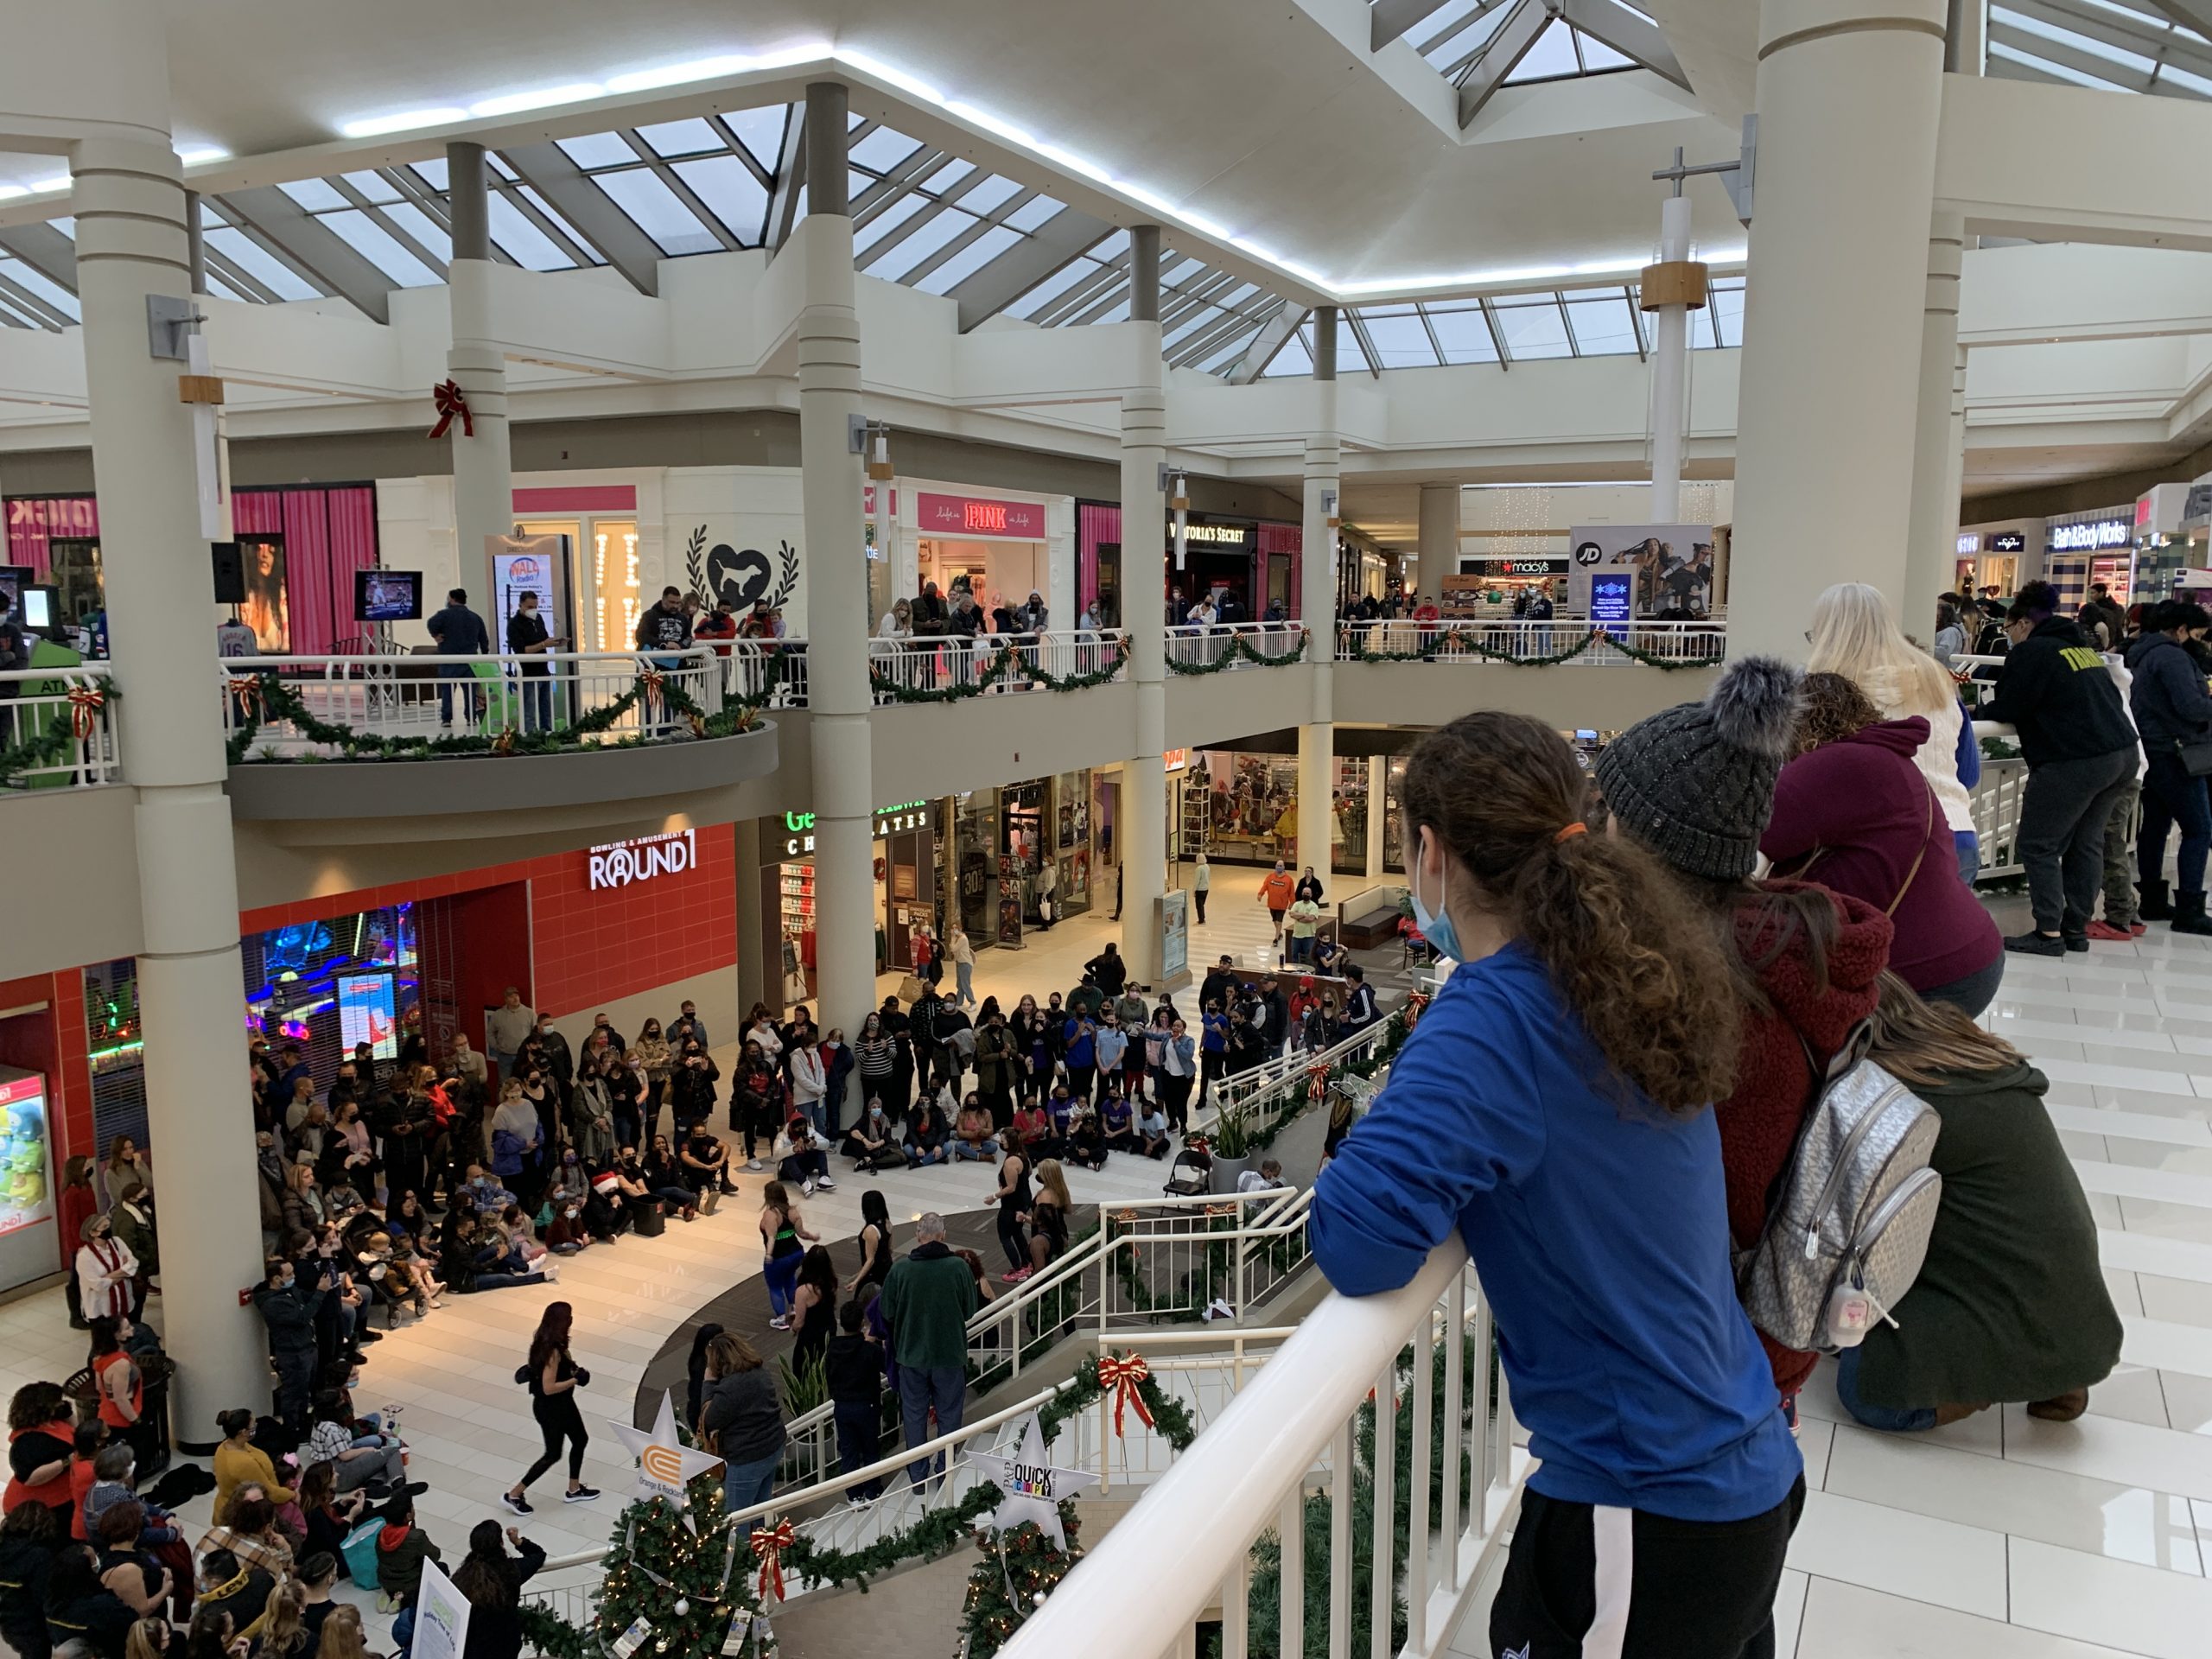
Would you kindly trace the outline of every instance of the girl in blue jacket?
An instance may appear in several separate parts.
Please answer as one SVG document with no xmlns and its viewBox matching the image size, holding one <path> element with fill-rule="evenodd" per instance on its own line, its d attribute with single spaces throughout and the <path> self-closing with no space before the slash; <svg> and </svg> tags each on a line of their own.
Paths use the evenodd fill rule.
<svg viewBox="0 0 2212 1659">
<path fill-rule="evenodd" d="M 1374 1107 L 1349 1134 L 1316 1185 L 1309 1226 L 1313 1254 L 1337 1289 L 1357 1296 L 1399 1288 L 1455 1230 L 1472 1255 L 1496 1317 L 1500 1357 L 1537 1459 L 1488 1631 L 1491 1651 L 1522 1658 L 1756 1659 L 1773 1652 L 1770 1611 L 1803 1495 L 1801 1461 L 1753 1329 L 1733 1294 L 1718 1135 L 1708 1103 L 1729 1093 L 1738 1015 L 1716 938 L 1643 849 L 1584 825 L 1585 779 L 1565 741 L 1535 720 L 1485 710 L 1430 734 L 1409 759 L 1402 798 L 1416 925 L 1458 965 L 1405 1044 Z"/>
</svg>

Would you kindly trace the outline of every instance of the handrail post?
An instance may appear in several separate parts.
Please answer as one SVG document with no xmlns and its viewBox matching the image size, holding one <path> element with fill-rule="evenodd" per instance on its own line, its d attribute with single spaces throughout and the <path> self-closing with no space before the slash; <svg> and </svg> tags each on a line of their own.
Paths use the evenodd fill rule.
<svg viewBox="0 0 2212 1659">
<path fill-rule="evenodd" d="M 1353 1504 L 1353 1473 L 1356 1412 L 1341 1424 L 1332 1440 L 1331 1459 L 1331 1508 L 1329 1629 L 1327 1651 L 1332 1659 L 1348 1659 L 1350 1644 L 1351 1540 Z"/>
<path fill-rule="evenodd" d="M 1385 1363 L 1376 1388 L 1374 1409 L 1375 1449 L 1371 1474 L 1374 1504 L 1370 1598 L 1370 1659 L 1391 1659 L 1392 1615 L 1395 1594 L 1395 1495 L 1394 1491 L 1395 1388 L 1395 1351 Z"/>
<path fill-rule="evenodd" d="M 1446 1583 L 1454 1592 L 1461 1585 L 1457 1541 L 1459 1535 L 1460 1492 L 1459 1460 L 1463 1444 L 1463 1336 L 1465 1322 L 1465 1273 L 1454 1274 L 1446 1297 L 1446 1338 L 1444 1427 L 1446 1439 L 1443 1473 L 1442 1535 L 1446 1545 Z"/>
</svg>

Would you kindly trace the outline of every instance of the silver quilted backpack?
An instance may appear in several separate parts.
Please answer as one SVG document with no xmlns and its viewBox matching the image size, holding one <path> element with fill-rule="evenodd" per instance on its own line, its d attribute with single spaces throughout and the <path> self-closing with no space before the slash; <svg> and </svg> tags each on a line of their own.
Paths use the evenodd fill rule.
<svg viewBox="0 0 2212 1659">
<path fill-rule="evenodd" d="M 1819 1094 L 1806 1116 L 1790 1162 L 1779 1179 L 1766 1230 L 1756 1247 L 1738 1255 L 1738 1295 L 1756 1327 L 1785 1348 L 1832 1353 L 1859 1344 L 1874 1319 L 1887 1318 L 1921 1270 L 1940 1200 L 1942 1179 L 1929 1165 L 1941 1123 L 1932 1109 L 1865 1055 L 1867 1034 L 1862 1028 L 1823 1072 L 1807 1049 Z"/>
</svg>

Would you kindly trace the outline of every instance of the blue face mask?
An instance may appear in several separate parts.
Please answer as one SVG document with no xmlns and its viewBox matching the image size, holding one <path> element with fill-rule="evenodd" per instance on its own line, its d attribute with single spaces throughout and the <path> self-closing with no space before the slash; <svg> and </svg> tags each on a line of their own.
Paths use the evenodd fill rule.
<svg viewBox="0 0 2212 1659">
<path fill-rule="evenodd" d="M 1456 962 L 1463 959 L 1460 945 L 1449 917 L 1443 910 L 1441 894 L 1438 911 L 1431 912 L 1421 899 L 1420 887 L 1420 857 L 1417 851 L 1415 864 L 1409 876 L 1409 891 L 1416 927 L 1426 939 L 1443 955 Z"/>
</svg>

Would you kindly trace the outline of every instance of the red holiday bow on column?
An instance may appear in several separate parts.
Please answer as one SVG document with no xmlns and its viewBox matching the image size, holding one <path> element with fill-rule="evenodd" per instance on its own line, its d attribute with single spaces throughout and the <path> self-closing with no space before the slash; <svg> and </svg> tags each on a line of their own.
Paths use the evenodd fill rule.
<svg viewBox="0 0 2212 1659">
<path fill-rule="evenodd" d="M 1307 1097 L 1311 1100 L 1319 1100 L 1327 1095 L 1332 1074 L 1332 1067 L 1326 1064 L 1311 1065 L 1307 1070 Z"/>
<path fill-rule="evenodd" d="M 1100 1358 L 1097 1368 L 1100 1384 L 1113 1392 L 1114 1427 L 1117 1439 L 1123 1437 L 1124 1411 L 1133 1406 L 1141 1422 L 1148 1428 L 1155 1426 L 1139 1389 L 1139 1385 L 1151 1377 L 1147 1361 L 1139 1353 L 1125 1357 L 1109 1355 Z"/>
<path fill-rule="evenodd" d="M 434 406 L 438 417 L 436 423 L 428 435 L 432 440 L 444 436 L 456 416 L 461 421 L 464 436 L 474 437 L 473 416 L 464 393 L 454 380 L 449 378 L 433 386 Z"/>
<path fill-rule="evenodd" d="M 71 706 L 73 737 L 79 741 L 88 740 L 93 734 L 96 713 L 105 704 L 105 694 L 99 686 L 83 685 L 71 688 L 67 696 Z"/>
<path fill-rule="evenodd" d="M 785 1581 L 780 1557 L 796 1543 L 796 1533 L 787 1518 L 772 1529 L 757 1529 L 751 1537 L 751 1548 L 760 1559 L 759 1591 L 764 1600 L 772 1592 L 779 1603 L 785 1599 Z"/>
</svg>

